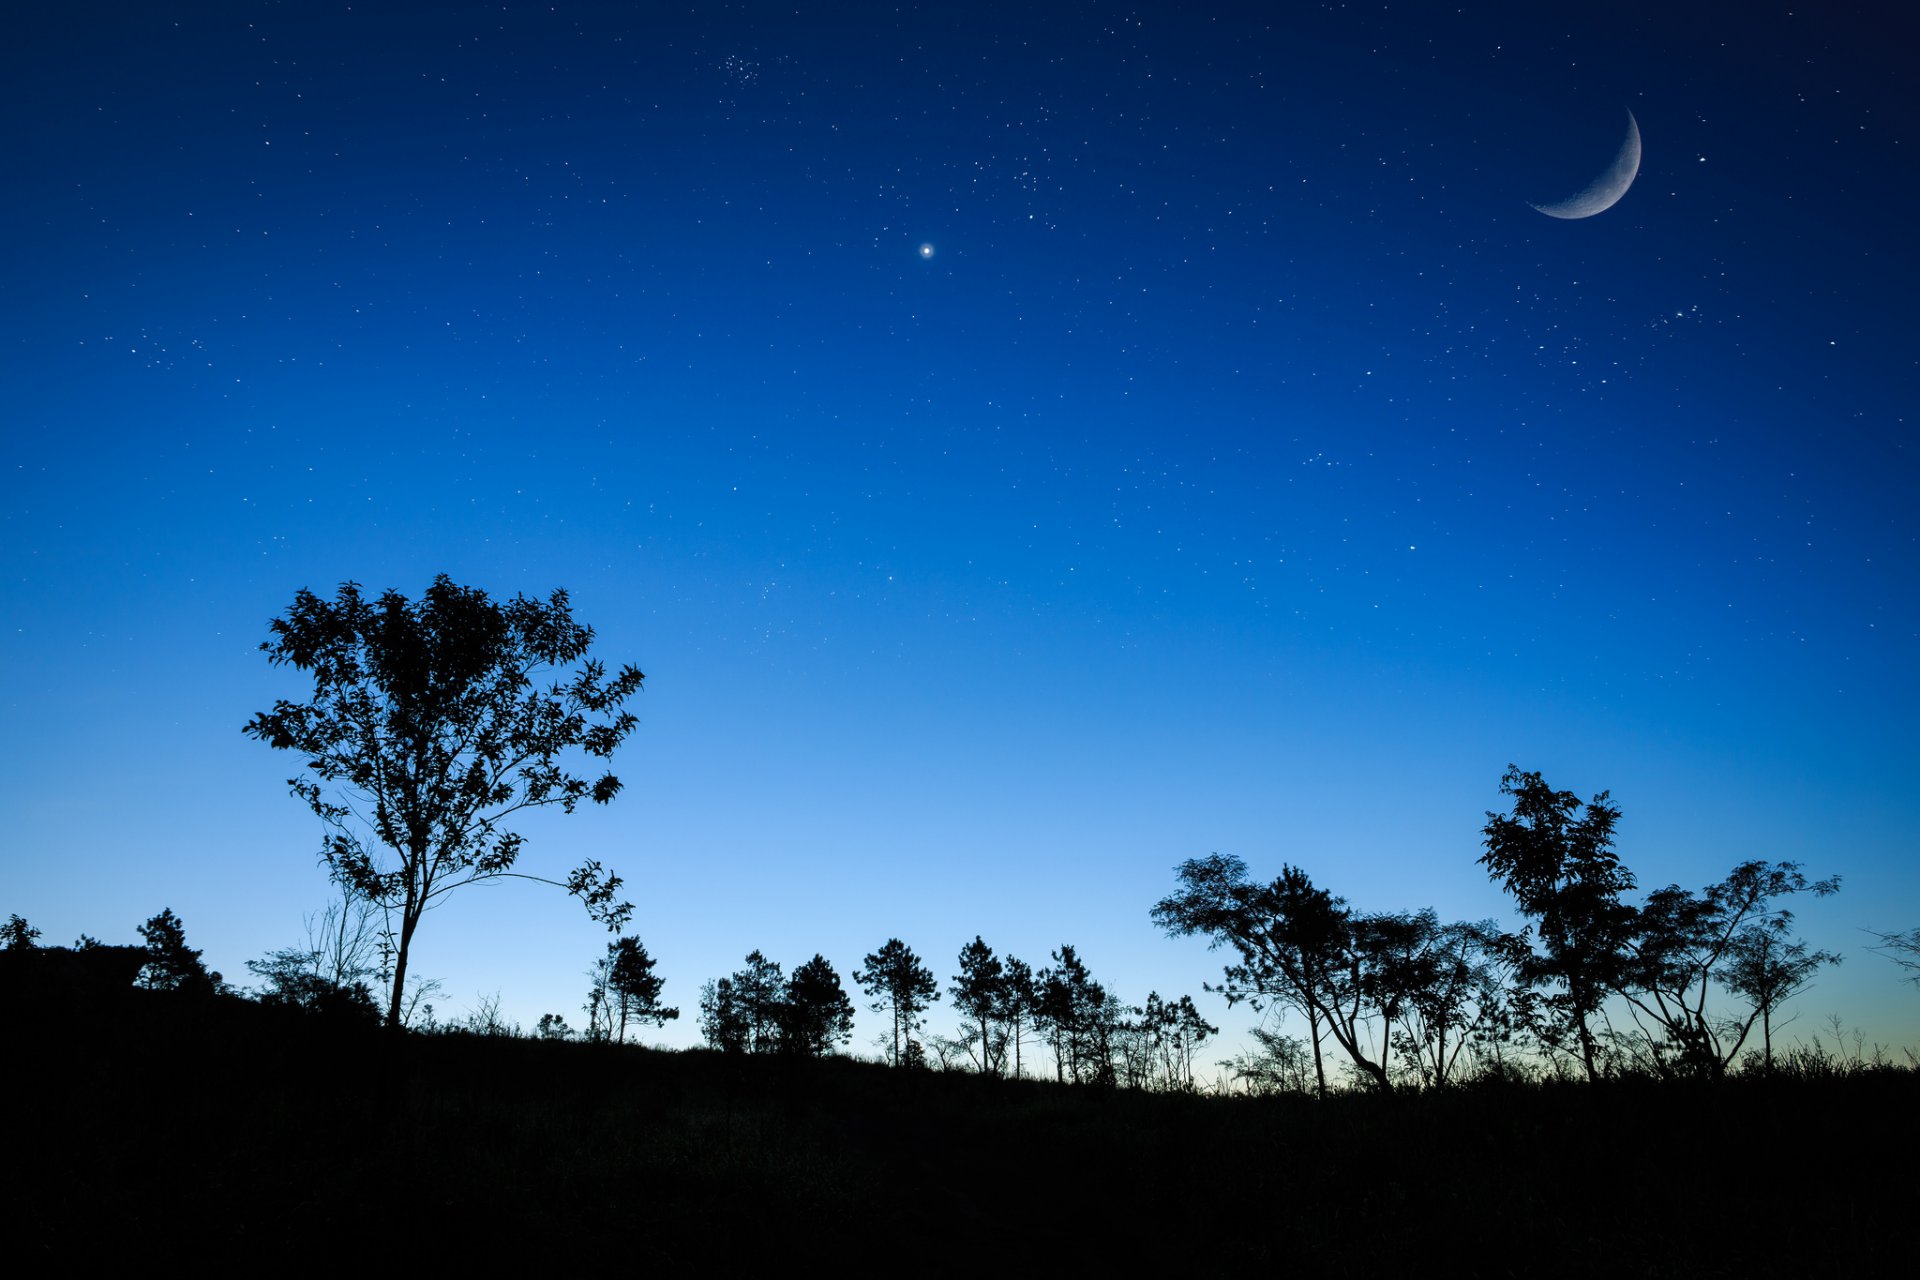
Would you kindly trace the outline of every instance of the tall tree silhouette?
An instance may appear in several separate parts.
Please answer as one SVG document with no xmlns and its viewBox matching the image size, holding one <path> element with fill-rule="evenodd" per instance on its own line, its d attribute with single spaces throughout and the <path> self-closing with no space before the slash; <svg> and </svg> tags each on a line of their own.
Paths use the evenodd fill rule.
<svg viewBox="0 0 1920 1280">
<path fill-rule="evenodd" d="M 871 1008 L 874 1012 L 890 1014 L 892 1022 L 892 1044 L 890 1062 L 897 1066 L 910 1059 L 903 1057 L 903 1049 L 911 1051 L 918 1047 L 913 1035 L 920 1027 L 924 1011 L 940 998 L 935 976 L 901 940 L 893 937 L 878 951 L 863 957 L 863 967 L 854 974 L 855 980 L 872 999 Z"/>
<path fill-rule="evenodd" d="M 955 976 L 949 992 L 955 1007 L 969 1022 L 964 1038 L 981 1072 L 996 1074 L 1001 1070 L 1004 1034 L 996 1040 L 991 1025 L 1006 1002 L 1005 984 L 1006 978 L 1003 963 L 981 937 L 976 936 L 959 954 L 961 973 Z"/>
<path fill-rule="evenodd" d="M 1029 963 L 1009 955 L 1004 961 L 1000 985 L 999 1002 L 995 1015 L 1006 1029 L 1006 1037 L 1013 1055 L 1013 1076 L 1019 1079 L 1023 1074 L 1022 1053 L 1026 1030 L 1031 1023 L 1038 999 L 1033 972 Z"/>
<path fill-rule="evenodd" d="M 1077 1083 L 1113 1084 L 1114 1080 L 1114 1038 L 1122 1022 L 1123 1007 L 1104 986 L 1095 981 L 1071 944 L 1052 952 L 1053 965 L 1036 976 L 1037 1000 L 1034 1021 L 1053 1048 L 1056 1064 L 1056 1079 Z"/>
<path fill-rule="evenodd" d="M 825 1056 L 837 1045 L 850 1041 L 855 1011 L 838 975 L 823 955 L 817 955 L 795 969 L 788 980 L 781 1011 L 781 1044 L 787 1051 L 810 1057 Z"/>
<path fill-rule="evenodd" d="M 1536 921 L 1543 955 L 1530 956 L 1522 975 L 1559 986 L 1537 1028 L 1549 1045 L 1574 1040 L 1589 1080 L 1598 1075 L 1598 1046 L 1591 1022 L 1608 996 L 1622 982 L 1636 912 L 1620 899 L 1635 883 L 1613 849 L 1614 829 L 1620 813 L 1603 790 L 1583 807 L 1575 793 L 1552 791 L 1537 772 L 1524 772 L 1511 764 L 1500 785 L 1501 794 L 1514 798 L 1511 814 L 1487 813 L 1481 862 L 1514 899 L 1522 913 Z"/>
<path fill-rule="evenodd" d="M 272 663 L 311 673 L 315 686 L 308 702 L 280 701 L 245 725 L 247 735 L 301 757 L 307 774 L 288 783 L 328 828 L 322 858 L 344 886 L 389 912 L 393 954 L 387 1021 L 399 1026 L 411 946 L 424 912 L 458 887 L 513 873 L 524 839 L 501 824 L 522 810 L 556 805 L 569 814 L 582 799 L 608 803 L 622 786 L 610 770 L 592 779 L 575 774 L 562 760 L 573 750 L 606 761 L 638 723 L 621 705 L 642 686 L 643 674 L 630 664 L 610 678 L 600 660 L 587 658 L 594 631 L 574 621 L 566 592 L 497 604 L 481 590 L 456 585 L 441 574 L 416 603 L 391 590 L 372 602 L 350 581 L 328 602 L 303 589 L 261 647 Z M 616 932 L 632 909 L 616 899 L 620 880 L 589 859 L 558 884 L 582 898 L 592 916 Z"/>
</svg>

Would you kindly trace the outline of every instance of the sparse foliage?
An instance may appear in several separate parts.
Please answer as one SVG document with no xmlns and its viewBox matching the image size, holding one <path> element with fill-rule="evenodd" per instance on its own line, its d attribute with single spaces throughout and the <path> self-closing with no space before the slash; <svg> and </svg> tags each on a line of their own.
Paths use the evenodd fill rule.
<svg viewBox="0 0 1920 1280">
<path fill-rule="evenodd" d="M 1808 983 L 1819 967 L 1839 960 L 1833 953 L 1809 951 L 1791 937 L 1792 912 L 1773 905 L 1778 899 L 1806 891 L 1823 897 L 1838 890 L 1838 878 L 1810 883 L 1795 863 L 1743 862 L 1724 880 L 1697 895 L 1674 884 L 1651 893 L 1636 917 L 1630 943 L 1631 957 L 1619 985 L 1636 1025 L 1635 1046 L 1661 1075 L 1722 1075 L 1735 1059 L 1757 1023 L 1762 1024 L 1766 1061 L 1770 1067 L 1772 1011 Z M 1747 1003 L 1745 1011 L 1731 1011 L 1709 1000 L 1715 984 Z"/>
<path fill-rule="evenodd" d="M 1880 945 L 1869 949 L 1886 957 L 1902 969 L 1905 979 L 1920 987 L 1920 926 L 1904 933 L 1870 931 L 1880 940 Z"/>
</svg>

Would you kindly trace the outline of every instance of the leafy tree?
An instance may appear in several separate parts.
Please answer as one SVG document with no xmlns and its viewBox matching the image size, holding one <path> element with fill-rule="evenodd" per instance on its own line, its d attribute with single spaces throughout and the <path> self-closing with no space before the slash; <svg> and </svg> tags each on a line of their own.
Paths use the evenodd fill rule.
<svg viewBox="0 0 1920 1280">
<path fill-rule="evenodd" d="M 307 774 L 288 783 L 329 829 L 322 858 L 340 883 L 399 919 L 390 929 L 394 948 L 387 1022 L 400 1026 L 411 944 L 424 912 L 463 885 L 514 873 L 523 838 L 502 825 L 513 813 L 556 804 L 569 814 L 583 798 L 606 804 L 622 786 L 611 771 L 589 781 L 561 762 L 575 747 L 598 761 L 609 758 L 638 722 L 621 705 L 642 686 L 643 674 L 630 664 L 609 678 L 601 661 L 586 658 L 594 632 L 573 620 L 566 591 L 542 601 L 519 595 L 503 606 L 440 575 L 416 603 L 392 590 L 369 602 L 354 582 L 344 583 L 331 603 L 302 589 L 261 647 L 274 666 L 291 665 L 314 676 L 313 696 L 307 702 L 280 701 L 245 725 L 245 734 L 301 757 Z M 593 917 L 616 932 L 633 908 L 615 900 L 620 881 L 591 859 L 568 875 L 563 887 L 582 898 Z M 557 672 L 544 689 L 535 682 Z"/>
<path fill-rule="evenodd" d="M 186 945 L 182 921 L 169 909 L 164 909 L 137 929 L 145 944 L 147 959 L 139 981 L 141 986 L 151 990 L 180 992 L 185 994 L 210 995 L 223 988 L 223 980 L 219 973 L 209 971 L 201 959 L 201 951 Z"/>
<path fill-rule="evenodd" d="M 1603 791 L 1583 806 L 1575 793 L 1552 791 L 1537 772 L 1525 772 L 1510 764 L 1499 789 L 1514 800 L 1511 814 L 1487 813 L 1481 862 L 1514 899 L 1523 914 L 1536 921 L 1542 954 L 1529 956 L 1521 971 L 1524 979 L 1556 985 L 1561 991 L 1548 999 L 1535 1029 L 1554 1047 L 1575 1043 L 1589 1080 L 1597 1076 L 1599 1049 L 1592 1022 L 1610 992 L 1621 984 L 1636 912 L 1620 898 L 1635 883 L 1613 850 L 1614 828 L 1620 814 Z"/>
<path fill-rule="evenodd" d="M 920 1048 L 913 1036 L 922 1024 L 924 1011 L 939 999 L 937 982 L 933 974 L 901 940 L 893 937 L 879 950 L 864 957 L 863 966 L 853 977 L 872 1001 L 870 1007 L 876 1013 L 889 1013 L 892 1021 L 892 1047 L 890 1062 L 896 1065 L 911 1065 Z"/>
<path fill-rule="evenodd" d="M 996 1039 L 990 1026 L 1006 1002 L 1004 964 L 977 935 L 961 952 L 959 958 L 961 973 L 955 976 L 949 992 L 955 1006 L 970 1023 L 962 1038 L 980 1071 L 998 1075 L 1004 1056 L 1004 1032 Z"/>
<path fill-rule="evenodd" d="M 4 927 L 0 927 L 0 950 L 11 951 L 22 951 L 31 950 L 36 947 L 36 941 L 41 935 L 41 930 L 32 927 L 23 917 L 13 913 Z"/>
<path fill-rule="evenodd" d="M 823 955 L 817 955 L 795 969 L 787 983 L 781 1013 L 780 1043 L 789 1052 L 812 1057 L 823 1056 L 833 1051 L 834 1045 L 850 1042 L 853 1027 L 854 1007 L 838 975 Z"/>
<path fill-rule="evenodd" d="M 1697 895 L 1674 884 L 1650 894 L 1637 915 L 1629 946 L 1632 954 L 1619 984 L 1639 1031 L 1638 1041 L 1660 1073 L 1722 1075 L 1738 1054 L 1757 1022 L 1762 1023 L 1766 1062 L 1771 1065 L 1771 1011 L 1807 984 L 1820 966 L 1839 961 L 1831 952 L 1810 953 L 1791 936 L 1792 913 L 1774 905 L 1778 899 L 1806 891 L 1822 897 L 1837 891 L 1838 878 L 1809 883 L 1797 863 L 1753 861 L 1740 864 L 1727 878 Z M 1748 1001 L 1745 1012 L 1726 1013 L 1708 1003 L 1715 984 Z"/>
<path fill-rule="evenodd" d="M 1386 1090 L 1391 1084 L 1384 1060 L 1376 1061 L 1369 1052 L 1371 1025 L 1391 1013 L 1369 1002 L 1388 993 L 1368 975 L 1379 954 L 1372 931 L 1356 920 L 1345 901 L 1314 885 L 1304 871 L 1287 865 L 1271 884 L 1250 882 L 1243 860 L 1216 854 L 1186 861 L 1177 870 L 1183 889 L 1154 905 L 1152 916 L 1170 935 L 1207 935 L 1212 947 L 1229 946 L 1239 954 L 1239 963 L 1226 966 L 1223 992 L 1230 1005 L 1246 999 L 1256 1010 L 1275 1005 L 1295 1010 L 1308 1020 L 1318 1093 L 1326 1095 L 1326 1074 L 1321 1038 L 1330 1035 L 1370 1085 Z"/>
<path fill-rule="evenodd" d="M 542 1040 L 559 1041 L 570 1040 L 573 1036 L 573 1031 L 563 1016 L 551 1013 L 543 1013 L 538 1021 L 536 1033 L 537 1037 Z"/>
</svg>

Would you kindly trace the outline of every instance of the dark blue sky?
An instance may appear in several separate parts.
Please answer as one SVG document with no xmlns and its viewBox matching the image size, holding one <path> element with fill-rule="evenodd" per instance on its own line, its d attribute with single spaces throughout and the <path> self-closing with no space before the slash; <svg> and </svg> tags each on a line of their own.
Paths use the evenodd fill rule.
<svg viewBox="0 0 1920 1280">
<path fill-rule="evenodd" d="M 1182 858 L 1221 850 L 1269 875 L 1290 860 L 1359 906 L 1505 915 L 1473 859 L 1508 761 L 1623 806 L 1622 852 L 1645 885 L 1709 882 L 1746 857 L 1795 858 L 1846 888 L 1802 913 L 1811 937 L 1851 955 L 1802 1005 L 1912 1044 L 1915 1002 L 1858 931 L 1920 924 L 1912 791 L 1916 697 L 1914 90 L 1889 13 L 1745 4 L 1551 14 L 1545 7 L 697 6 L 67 5 L 18 16 L 0 59 L 6 462 L 7 838 L 0 901 L 50 932 L 118 937 L 166 904 L 227 974 L 295 935 L 325 894 L 312 819 L 283 791 L 290 764 L 238 733 L 252 713 L 300 689 L 254 650 L 299 587 L 421 590 L 437 571 L 503 596 L 567 587 L 606 656 L 649 672 L 615 805 L 533 827 L 526 868 L 550 874 L 596 854 L 625 873 L 675 1001 L 758 946 L 791 966 L 820 949 L 842 970 L 896 934 L 948 972 L 973 934 L 1036 962 L 1064 940 L 1129 998 L 1197 990 L 1218 959 L 1155 934 L 1145 914 Z M 571 901 L 521 884 L 464 893 L 423 929 L 414 961 L 464 1007 L 494 989 L 522 1020 L 574 1008 L 599 939 Z M 1645 137 L 1641 174 L 1617 207 L 1578 222 L 1536 214 L 1607 167 L 1631 109 Z"/>
</svg>

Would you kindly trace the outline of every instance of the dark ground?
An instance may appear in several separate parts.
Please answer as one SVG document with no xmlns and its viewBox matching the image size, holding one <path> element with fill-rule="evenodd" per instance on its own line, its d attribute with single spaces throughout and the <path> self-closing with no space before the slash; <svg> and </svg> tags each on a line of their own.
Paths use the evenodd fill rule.
<svg viewBox="0 0 1920 1280">
<path fill-rule="evenodd" d="M 1900 1069 L 1711 1084 L 1495 1085 L 1422 1095 L 1252 1100 L 1113 1093 L 879 1067 L 843 1059 L 798 1063 L 470 1036 L 390 1037 L 245 1004 L 130 992 L 84 1012 L 13 1008 L 3 1056 L 14 1073 L 6 1145 L 14 1174 L 4 1213 L 6 1253 L 22 1275 L 100 1263 L 233 1264 L 308 1272 L 373 1263 L 614 1263 L 691 1268 L 888 1266 L 944 1272 L 1047 1265 L 1177 1265 L 1190 1272 L 1376 1272 L 1385 1267 L 1491 1275 L 1835 1275 L 1914 1264 L 1910 1218 L 1920 1206 L 1920 1074 Z"/>
</svg>

